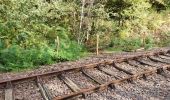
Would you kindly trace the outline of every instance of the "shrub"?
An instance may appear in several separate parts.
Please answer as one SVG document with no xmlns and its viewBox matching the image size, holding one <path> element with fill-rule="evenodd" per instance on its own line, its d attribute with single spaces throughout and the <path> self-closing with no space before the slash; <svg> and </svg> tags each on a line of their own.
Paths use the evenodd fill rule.
<svg viewBox="0 0 170 100">
<path fill-rule="evenodd" d="M 53 51 L 49 48 L 43 48 L 39 49 L 35 48 L 28 49 L 24 49 L 16 45 L 14 45 L 9 48 L 7 48 L 3 50 L 2 49 L 0 53 L 0 57 L 1 61 L 0 59 L 1 65 L 0 70 L 6 71 L 19 70 L 30 68 L 36 68 L 35 66 L 39 65 L 48 64 L 52 63 L 56 58 L 53 56 L 55 52 Z"/>
<path fill-rule="evenodd" d="M 65 61 L 70 60 L 74 60 L 80 57 L 81 56 L 82 46 L 78 45 L 76 42 L 72 41 L 67 42 L 66 40 L 61 40 L 62 42 L 59 51 L 59 55 L 57 55 L 55 44 L 53 44 L 53 47 L 47 46 L 45 45 L 39 48 L 35 47 L 37 48 L 30 47 L 32 48 L 25 48 L 21 47 L 18 45 L 12 45 L 11 47 L 3 49 L 0 49 L 0 70 L 3 71 L 17 71 L 25 69 L 37 68 L 40 65 L 51 64 L 57 62 Z"/>
<path fill-rule="evenodd" d="M 127 38 L 123 39 L 119 38 L 115 38 L 111 41 L 110 46 L 110 47 L 117 48 L 121 48 L 121 50 L 126 51 L 130 51 L 135 50 L 139 48 L 144 47 L 146 49 L 147 49 L 153 46 L 154 44 L 153 39 L 151 37 L 147 37 L 145 40 L 145 44 L 143 44 L 142 40 L 139 38 Z"/>
</svg>

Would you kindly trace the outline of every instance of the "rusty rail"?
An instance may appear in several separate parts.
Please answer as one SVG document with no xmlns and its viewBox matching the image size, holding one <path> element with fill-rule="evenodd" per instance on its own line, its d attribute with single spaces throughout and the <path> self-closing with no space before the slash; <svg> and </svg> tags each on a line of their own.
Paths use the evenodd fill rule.
<svg viewBox="0 0 170 100">
<path fill-rule="evenodd" d="M 87 68 L 85 69 L 97 67 L 99 65 L 111 65 L 113 61 L 118 63 L 121 62 L 125 61 L 130 60 L 136 59 L 140 57 L 145 57 L 149 56 L 163 54 L 167 52 L 163 51 L 160 51 L 158 52 L 150 53 L 142 54 L 137 56 L 124 58 L 120 58 L 115 60 L 109 61 L 103 61 L 91 64 L 85 65 L 80 67 L 72 68 L 67 69 L 58 71 L 53 71 L 40 74 L 35 74 L 30 76 L 26 76 L 17 78 L 12 78 L 8 79 L 0 80 L 0 84 L 3 84 L 10 81 L 11 82 L 15 82 L 19 81 L 24 80 L 35 78 L 36 79 L 37 77 L 46 76 L 54 74 L 60 74 L 64 72 L 77 71 L 79 71 L 83 68 Z"/>
<path fill-rule="evenodd" d="M 40 91 L 42 95 L 45 100 L 62 100 L 69 99 L 74 97 L 78 97 L 82 96 L 85 97 L 87 93 L 91 93 L 96 91 L 101 90 L 107 89 L 107 87 L 112 87 L 110 88 L 114 89 L 116 84 L 119 84 L 124 82 L 127 81 L 135 80 L 139 78 L 143 78 L 146 79 L 146 76 L 150 75 L 155 73 L 163 75 L 164 70 L 166 70 L 170 71 L 170 66 L 169 62 L 161 61 L 153 59 L 152 60 L 164 63 L 167 65 L 156 67 L 154 69 L 145 71 L 140 73 L 134 74 L 116 65 L 116 63 L 127 62 L 130 60 L 136 60 L 142 57 L 147 57 L 151 59 L 150 55 L 151 56 L 155 56 L 160 55 L 168 53 L 164 51 L 158 51 L 160 52 L 148 53 L 142 54 L 135 56 L 123 58 L 118 58 L 114 60 L 108 60 L 86 65 L 74 68 L 64 69 L 66 70 L 53 71 L 45 73 L 40 74 L 36 74 L 29 76 L 20 77 L 16 78 L 12 78 L 3 80 L 0 81 L 0 84 L 6 84 L 9 82 L 11 83 L 19 81 L 31 79 L 35 79 L 37 81 L 37 85 L 40 89 Z M 45 76 L 54 75 L 54 74 L 61 77 L 61 80 L 63 80 L 63 82 L 74 92 L 69 94 L 61 96 L 53 97 L 51 95 L 47 89 L 42 83 L 41 81 L 41 77 Z M 101 81 L 94 78 L 94 77 L 89 75 L 84 71 L 85 69 L 96 68 L 101 70 L 110 75 L 114 76 L 113 73 L 109 72 L 110 71 L 100 69 L 99 66 L 103 66 L 104 65 L 111 65 L 116 69 L 127 74 L 128 74 L 128 76 L 124 78 L 117 78 L 114 80 L 107 82 L 99 82 Z M 71 71 L 78 71 L 83 72 L 83 74 L 90 78 L 97 83 L 98 83 L 98 85 L 94 87 L 84 89 L 80 89 L 73 81 L 66 77 L 62 76 L 62 74 L 66 72 L 70 72 Z M 5 93 L 8 95 L 9 93 L 11 97 L 8 97 L 12 99 L 13 97 L 12 93 L 13 95 L 12 89 L 5 89 L 10 91 Z M 148 62 L 144 62 L 144 61 L 140 63 L 144 63 L 151 66 L 155 66 Z M 6 98 L 8 98 L 7 96 Z"/>
<path fill-rule="evenodd" d="M 135 74 L 119 80 L 115 80 L 108 82 L 105 83 L 91 88 L 85 89 L 79 90 L 81 91 L 76 92 L 66 95 L 65 95 L 61 97 L 54 97 L 53 100 L 64 100 L 69 99 L 76 96 L 80 95 L 84 93 L 91 92 L 89 93 L 94 92 L 98 90 L 103 90 L 105 89 L 112 84 L 116 85 L 114 84 L 119 84 L 126 81 L 131 80 L 135 80 L 139 78 L 143 78 L 143 76 L 148 76 L 152 74 L 156 73 L 161 69 L 167 70 L 167 69 L 169 70 L 170 69 L 170 65 L 164 65 L 166 66 L 162 66 L 162 68 L 158 68 L 151 70 L 147 70 L 149 71 L 142 72 L 138 74 Z"/>
</svg>

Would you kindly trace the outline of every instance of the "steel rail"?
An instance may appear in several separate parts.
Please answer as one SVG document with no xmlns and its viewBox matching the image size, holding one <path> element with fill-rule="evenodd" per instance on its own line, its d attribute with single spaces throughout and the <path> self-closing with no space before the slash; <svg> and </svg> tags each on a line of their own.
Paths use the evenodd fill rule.
<svg viewBox="0 0 170 100">
<path fill-rule="evenodd" d="M 20 77 L 14 78 L 11 77 L 3 80 L 0 80 L 0 84 L 2 84 L 6 83 L 10 81 L 11 82 L 15 82 L 25 80 L 34 78 L 36 79 L 38 77 L 46 76 L 50 75 L 55 74 L 57 75 L 62 73 L 64 72 L 77 71 L 81 71 L 82 68 L 86 68 L 87 69 L 91 68 L 95 68 L 99 66 L 100 65 L 111 65 L 114 63 L 112 62 L 118 63 L 129 60 L 133 60 L 138 58 L 141 57 L 153 56 L 154 55 L 164 54 L 168 51 L 161 51 L 157 52 L 152 52 L 146 53 L 131 57 L 121 58 L 118 59 L 118 58 L 114 60 L 103 61 L 91 64 L 89 64 L 82 66 L 74 68 L 70 68 L 62 70 L 57 71 L 53 71 L 40 74 L 32 74 L 34 75 Z"/>
<path fill-rule="evenodd" d="M 86 89 L 82 89 L 82 90 L 78 92 L 74 92 L 70 94 L 67 95 L 54 97 L 52 100 L 64 100 L 72 98 L 76 96 L 81 95 L 81 94 L 90 92 L 90 93 L 94 92 L 98 90 L 103 90 L 107 88 L 108 87 L 113 84 L 113 85 L 122 83 L 123 82 L 130 80 L 136 80 L 143 77 L 143 75 L 147 76 L 151 75 L 155 73 L 156 74 L 160 69 L 163 70 L 161 69 L 165 70 L 169 70 L 170 69 L 170 65 L 164 65 L 166 66 L 162 66 L 162 68 L 157 68 L 150 70 L 135 74 L 119 80 L 113 80 L 100 85 L 98 85 L 94 87 Z"/>
</svg>

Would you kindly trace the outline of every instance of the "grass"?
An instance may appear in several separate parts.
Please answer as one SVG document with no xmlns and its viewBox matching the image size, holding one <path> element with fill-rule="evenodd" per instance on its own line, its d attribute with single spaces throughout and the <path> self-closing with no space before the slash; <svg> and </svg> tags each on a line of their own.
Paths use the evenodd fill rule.
<svg viewBox="0 0 170 100">
<path fill-rule="evenodd" d="M 84 47 L 74 44 L 70 44 L 69 46 L 65 47 L 61 47 L 59 53 L 59 55 L 57 55 L 55 48 L 47 46 L 42 47 L 38 48 L 28 48 L 26 49 L 21 47 L 17 45 L 13 45 L 8 48 L 2 49 L 0 51 L 0 71 L 3 72 L 12 72 L 10 71 L 18 72 L 24 70 L 35 69 L 39 68 L 39 66 L 43 65 L 47 65 L 55 63 L 67 61 L 71 61 L 76 60 L 83 57 L 87 55 L 85 50 L 81 49 Z"/>
</svg>

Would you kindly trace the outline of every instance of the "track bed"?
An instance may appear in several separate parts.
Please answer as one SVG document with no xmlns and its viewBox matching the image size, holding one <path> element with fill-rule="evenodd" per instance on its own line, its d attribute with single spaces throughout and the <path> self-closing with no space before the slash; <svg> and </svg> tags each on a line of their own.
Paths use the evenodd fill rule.
<svg viewBox="0 0 170 100">
<path fill-rule="evenodd" d="M 151 54 L 147 54 L 125 58 L 121 58 L 116 60 L 111 60 L 92 63 L 85 66 L 67 69 L 59 71 L 54 71 L 46 73 L 41 74 L 33 75 L 23 78 L 17 78 L 4 80 L 0 81 L 0 100 L 63 100 L 67 99 L 88 100 L 130 100 L 160 100 L 170 100 L 170 63 L 169 51 L 165 52 L 161 51 L 162 52 L 156 52 Z"/>
</svg>

